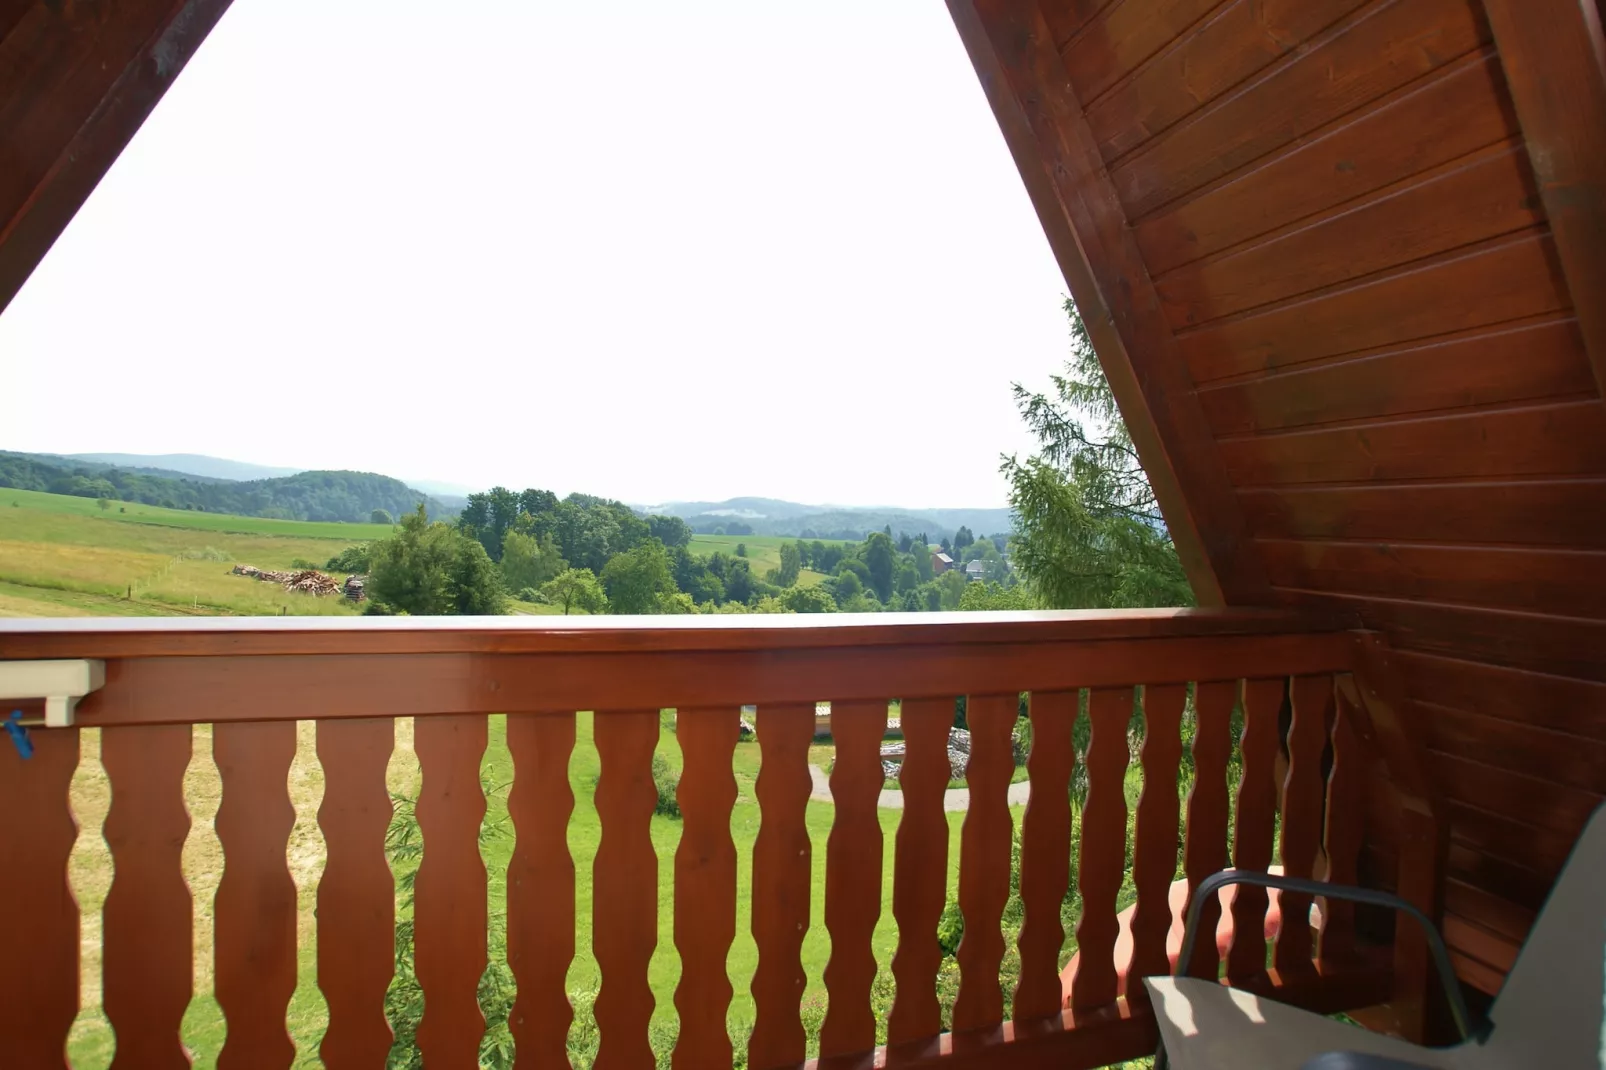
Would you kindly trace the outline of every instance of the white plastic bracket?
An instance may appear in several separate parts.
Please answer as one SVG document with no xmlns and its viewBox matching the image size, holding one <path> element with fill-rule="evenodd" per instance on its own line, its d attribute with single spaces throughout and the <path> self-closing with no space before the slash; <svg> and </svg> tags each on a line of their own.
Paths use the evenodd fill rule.
<svg viewBox="0 0 1606 1070">
<path fill-rule="evenodd" d="M 68 727 L 74 725 L 76 705 L 82 697 L 102 687 L 105 680 L 104 661 L 89 659 L 17 661 L 0 661 L 0 700 L 43 699 L 45 703 L 44 727 Z"/>
</svg>

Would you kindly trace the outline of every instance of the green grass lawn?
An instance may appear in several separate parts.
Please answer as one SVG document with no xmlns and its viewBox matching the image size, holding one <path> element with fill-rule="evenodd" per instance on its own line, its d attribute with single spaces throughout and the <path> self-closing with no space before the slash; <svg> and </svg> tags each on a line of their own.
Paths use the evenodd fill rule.
<svg viewBox="0 0 1606 1070">
<path fill-rule="evenodd" d="M 267 519 L 217 513 L 170 509 L 136 503 L 113 502 L 109 510 L 100 510 L 97 499 L 68 495 L 0 488 L 0 510 L 13 507 L 109 519 L 125 523 L 172 527 L 202 531 L 281 536 L 301 538 L 342 539 L 353 542 L 376 539 L 390 534 L 391 526 L 365 523 L 318 522 Z"/>
<path fill-rule="evenodd" d="M 262 615 L 347 615 L 357 611 L 342 600 L 285 592 L 278 586 L 230 574 L 234 563 L 289 570 L 299 560 L 321 565 L 349 545 L 390 533 L 387 526 L 363 524 L 323 524 L 276 521 L 126 505 L 127 513 L 99 510 L 94 499 L 0 489 L 0 616 L 167 615 L 175 612 Z"/>
<path fill-rule="evenodd" d="M 687 548 L 693 555 L 708 557 L 718 551 L 734 557 L 737 544 L 744 544 L 753 574 L 762 580 L 769 571 L 780 568 L 780 546 L 798 541 L 791 537 L 769 536 L 729 536 L 695 535 Z M 802 569 L 799 576 L 798 586 L 815 586 L 824 578 L 824 574 L 808 569 Z"/>
</svg>

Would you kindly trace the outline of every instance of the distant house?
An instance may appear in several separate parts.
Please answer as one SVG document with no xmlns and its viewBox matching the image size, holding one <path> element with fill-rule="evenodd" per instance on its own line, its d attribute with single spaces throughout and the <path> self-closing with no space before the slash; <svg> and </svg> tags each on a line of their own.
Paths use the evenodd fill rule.
<svg viewBox="0 0 1606 1070">
<path fill-rule="evenodd" d="M 939 575 L 945 572 L 952 567 L 954 563 L 949 554 L 942 552 L 935 552 L 931 554 L 932 568 L 934 575 Z"/>
<path fill-rule="evenodd" d="M 985 575 L 985 567 L 982 561 L 978 560 L 973 560 L 964 567 L 964 570 L 967 580 L 974 581 L 980 581 L 984 579 Z"/>
</svg>

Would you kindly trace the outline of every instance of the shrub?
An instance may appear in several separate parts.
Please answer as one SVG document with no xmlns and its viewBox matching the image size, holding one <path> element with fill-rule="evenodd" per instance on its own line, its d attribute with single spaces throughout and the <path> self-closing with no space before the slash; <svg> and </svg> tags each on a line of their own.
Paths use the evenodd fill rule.
<svg viewBox="0 0 1606 1070">
<path fill-rule="evenodd" d="M 539 603 L 543 600 L 539 591 L 531 587 L 526 587 L 517 592 L 516 597 L 520 601 L 528 603 Z"/>
<path fill-rule="evenodd" d="M 292 559 L 292 567 L 305 570 L 314 570 L 320 568 L 314 561 L 299 557 Z"/>
<path fill-rule="evenodd" d="M 346 548 L 329 560 L 325 568 L 332 571 L 342 571 L 350 573 L 367 573 L 370 566 L 370 553 L 368 545 L 355 545 Z"/>
<path fill-rule="evenodd" d="M 666 757 L 655 751 L 652 757 L 651 770 L 657 797 L 655 808 L 657 814 L 676 819 L 682 817 L 677 797 L 679 776 L 671 767 Z"/>
</svg>

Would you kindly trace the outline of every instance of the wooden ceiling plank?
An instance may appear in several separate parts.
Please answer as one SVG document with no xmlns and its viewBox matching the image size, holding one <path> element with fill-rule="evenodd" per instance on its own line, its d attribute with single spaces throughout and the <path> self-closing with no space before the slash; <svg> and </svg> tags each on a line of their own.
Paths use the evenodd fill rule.
<svg viewBox="0 0 1606 1070">
<path fill-rule="evenodd" d="M 1577 314 L 1598 387 L 1606 395 L 1606 135 L 1606 41 L 1603 36 L 1601 11 L 1594 0 L 1483 0 L 1504 68 L 1507 82 L 1555 239 L 1556 250 Z"/>
<path fill-rule="evenodd" d="M 1188 374 L 1091 131 L 1038 6 L 1028 0 L 949 0 L 949 7 L 1106 372 L 1200 605 L 1265 603 L 1270 594 Z"/>
<path fill-rule="evenodd" d="M 77 129 L 12 217 L 0 220 L 0 313 L 7 307 L 229 5 L 230 0 L 187 0 L 152 9 L 151 23 L 136 47 L 118 59 L 119 73 L 109 81 L 106 93 L 91 104 L 86 101 L 75 103 L 71 115 L 59 116 Z M 93 5 L 80 15 L 76 8 L 59 15 L 64 46 L 73 36 L 72 18 L 94 16 Z M 12 92 L 27 91 L 23 85 Z"/>
</svg>

